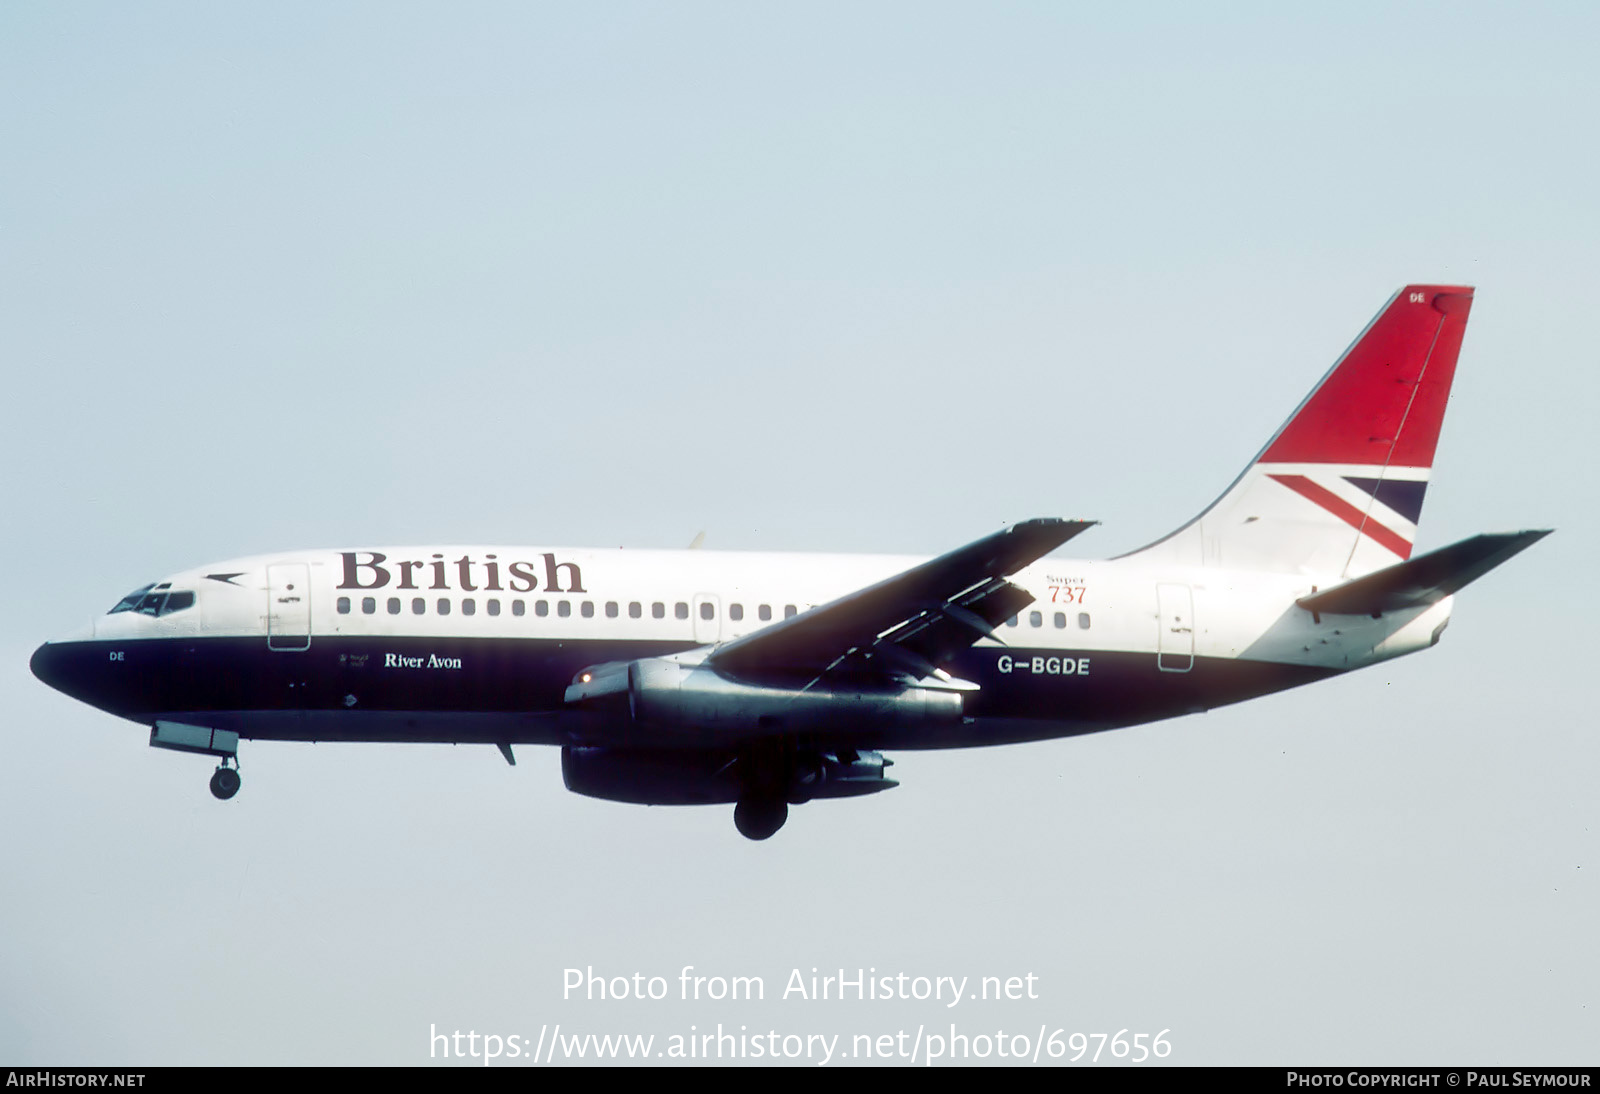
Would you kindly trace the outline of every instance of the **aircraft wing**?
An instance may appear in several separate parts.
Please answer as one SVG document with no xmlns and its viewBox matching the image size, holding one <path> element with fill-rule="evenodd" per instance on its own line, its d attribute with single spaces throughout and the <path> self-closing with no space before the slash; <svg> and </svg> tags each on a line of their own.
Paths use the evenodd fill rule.
<svg viewBox="0 0 1600 1094">
<path fill-rule="evenodd" d="M 962 649 L 992 634 L 995 627 L 1033 601 L 1034 596 L 1005 579 L 1096 523 L 1043 517 L 1018 524 L 836 600 L 714 648 L 707 662 L 720 672 L 735 677 L 815 681 L 824 676 L 856 676 L 871 679 L 921 679 Z"/>
</svg>

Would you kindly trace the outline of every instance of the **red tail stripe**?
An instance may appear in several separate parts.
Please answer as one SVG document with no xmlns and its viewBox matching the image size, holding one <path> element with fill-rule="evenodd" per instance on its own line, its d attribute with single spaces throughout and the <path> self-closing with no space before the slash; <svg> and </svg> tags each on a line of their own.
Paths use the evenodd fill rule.
<svg viewBox="0 0 1600 1094">
<path fill-rule="evenodd" d="M 1389 303 L 1284 427 L 1260 459 L 1265 462 L 1296 462 L 1431 466 L 1472 300 L 1472 288 L 1434 285 L 1409 285 Z"/>
<path fill-rule="evenodd" d="M 1305 476 L 1295 475 L 1269 474 L 1270 478 L 1284 485 L 1350 525 L 1404 559 L 1409 557 L 1413 546 L 1405 539 Z"/>
</svg>

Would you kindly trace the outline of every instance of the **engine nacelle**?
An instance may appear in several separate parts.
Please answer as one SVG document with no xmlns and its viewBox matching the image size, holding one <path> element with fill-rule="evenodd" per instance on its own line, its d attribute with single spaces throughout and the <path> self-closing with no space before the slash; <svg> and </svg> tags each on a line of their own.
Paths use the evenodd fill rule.
<svg viewBox="0 0 1600 1094">
<path fill-rule="evenodd" d="M 729 803 L 738 801 L 742 787 L 729 756 L 679 750 L 634 750 L 594 747 L 568 746 L 562 749 L 563 779 L 568 790 L 588 797 L 647 805 L 683 805 Z"/>
<path fill-rule="evenodd" d="M 959 723 L 963 715 L 963 697 L 958 691 L 918 686 L 865 688 L 817 687 L 806 689 L 765 685 L 732 680 L 703 665 L 662 658 L 599 666 L 585 672 L 567 691 L 567 701 L 598 704 L 626 696 L 629 716 L 634 723 L 686 737 L 704 736 L 711 744 L 752 737 L 893 727 L 900 728 Z"/>
<path fill-rule="evenodd" d="M 684 805 L 738 802 L 746 789 L 741 759 L 730 753 L 677 750 L 642 750 L 576 746 L 566 746 L 561 753 L 565 787 L 578 794 L 608 800 L 651 805 Z M 789 756 L 786 797 L 794 805 L 814 799 L 859 796 L 891 788 L 899 784 L 885 777 L 884 770 L 893 763 L 876 752 L 824 753 L 803 752 Z"/>
</svg>

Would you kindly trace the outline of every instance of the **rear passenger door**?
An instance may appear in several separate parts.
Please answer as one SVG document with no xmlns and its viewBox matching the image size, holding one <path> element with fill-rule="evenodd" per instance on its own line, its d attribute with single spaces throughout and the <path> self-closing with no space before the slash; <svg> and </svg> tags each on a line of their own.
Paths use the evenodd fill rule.
<svg viewBox="0 0 1600 1094">
<path fill-rule="evenodd" d="M 1159 625 L 1158 644 L 1158 669 L 1167 672 L 1187 672 L 1192 669 L 1194 658 L 1194 630 L 1191 586 L 1184 584 L 1157 584 Z"/>
</svg>

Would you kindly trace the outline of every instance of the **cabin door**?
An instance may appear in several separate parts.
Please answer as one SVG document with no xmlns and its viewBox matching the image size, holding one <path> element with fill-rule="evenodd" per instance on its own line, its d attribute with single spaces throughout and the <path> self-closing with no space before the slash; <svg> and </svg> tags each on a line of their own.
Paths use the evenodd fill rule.
<svg viewBox="0 0 1600 1094">
<path fill-rule="evenodd" d="M 1193 665 L 1194 635 L 1192 592 L 1190 586 L 1182 584 L 1159 584 L 1157 588 L 1159 623 L 1158 648 L 1158 669 L 1167 672 L 1189 672 Z"/>
<path fill-rule="evenodd" d="M 268 565 L 268 600 L 267 623 L 268 647 L 273 650 L 298 651 L 309 649 L 311 618 L 311 595 L 308 564 L 301 563 Z"/>
</svg>

